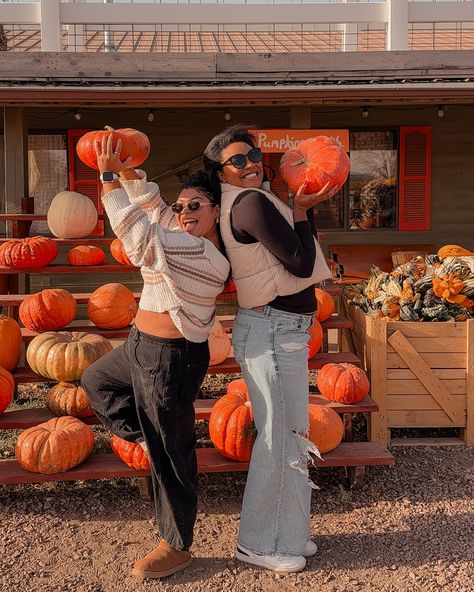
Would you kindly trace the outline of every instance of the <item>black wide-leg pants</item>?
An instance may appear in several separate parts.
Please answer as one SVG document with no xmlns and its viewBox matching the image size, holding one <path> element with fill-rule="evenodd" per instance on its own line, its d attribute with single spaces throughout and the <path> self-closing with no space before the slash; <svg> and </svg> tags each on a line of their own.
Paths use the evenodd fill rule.
<svg viewBox="0 0 474 592">
<path fill-rule="evenodd" d="M 192 543 L 194 525 L 197 513 L 197 471 L 194 402 L 205 376 L 209 362 L 208 342 L 196 343 L 181 339 L 166 339 L 146 334 L 132 327 L 127 341 L 92 364 L 84 373 L 81 382 L 99 419 L 111 432 L 128 441 L 136 442 L 144 438 L 149 450 L 157 525 L 163 539 L 178 550 L 188 550 Z"/>
</svg>

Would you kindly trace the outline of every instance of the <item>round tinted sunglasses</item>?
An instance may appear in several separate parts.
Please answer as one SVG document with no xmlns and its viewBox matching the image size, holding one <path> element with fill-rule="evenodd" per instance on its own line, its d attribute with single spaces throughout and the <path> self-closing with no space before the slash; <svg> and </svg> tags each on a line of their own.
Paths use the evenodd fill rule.
<svg viewBox="0 0 474 592">
<path fill-rule="evenodd" d="M 202 207 L 206 206 L 210 206 L 214 207 L 214 204 L 207 202 L 202 202 L 198 200 L 192 200 L 185 204 L 178 202 L 173 203 L 170 207 L 175 214 L 179 214 L 183 211 L 185 207 L 191 212 L 196 212 Z"/>
<path fill-rule="evenodd" d="M 229 165 L 231 165 L 238 169 L 244 169 L 247 164 L 247 160 L 253 163 L 261 163 L 263 160 L 263 152 L 257 147 L 253 148 L 246 154 L 239 153 L 234 155 L 225 161 L 221 166 L 222 167 Z"/>
</svg>

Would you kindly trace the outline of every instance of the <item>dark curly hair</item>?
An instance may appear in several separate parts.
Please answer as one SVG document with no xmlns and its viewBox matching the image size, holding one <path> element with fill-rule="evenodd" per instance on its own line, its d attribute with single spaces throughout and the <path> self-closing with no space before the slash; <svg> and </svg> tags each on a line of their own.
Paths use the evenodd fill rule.
<svg viewBox="0 0 474 592">
<path fill-rule="evenodd" d="M 211 185 L 210 180 L 207 174 L 204 170 L 201 169 L 196 172 L 191 174 L 187 180 L 183 182 L 179 190 L 180 192 L 186 189 L 193 188 L 197 189 L 203 193 L 211 202 L 213 205 L 217 205 L 220 203 L 220 199 L 216 199 L 216 196 L 212 189 Z"/>
<path fill-rule="evenodd" d="M 226 129 L 214 136 L 205 149 L 203 155 L 203 165 L 206 172 L 209 177 L 212 192 L 217 198 L 220 203 L 221 189 L 220 181 L 217 175 L 218 171 L 222 168 L 221 161 L 221 156 L 222 150 L 232 143 L 239 142 L 244 142 L 253 148 L 256 147 L 255 139 L 250 130 L 257 128 L 253 125 L 250 126 L 241 124 L 236 124 Z M 264 172 L 264 181 L 269 180 Z"/>
</svg>

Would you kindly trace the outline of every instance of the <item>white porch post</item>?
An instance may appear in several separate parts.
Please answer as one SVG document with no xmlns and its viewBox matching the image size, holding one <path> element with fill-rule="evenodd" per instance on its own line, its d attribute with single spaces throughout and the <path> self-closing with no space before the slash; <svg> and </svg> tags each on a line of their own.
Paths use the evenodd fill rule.
<svg viewBox="0 0 474 592">
<path fill-rule="evenodd" d="M 343 37 L 342 44 L 342 52 L 354 51 L 358 51 L 358 23 L 344 23 L 342 26 Z M 345 0 L 345 3 L 353 3 L 359 0 Z"/>
<path fill-rule="evenodd" d="M 62 51 L 61 26 L 60 19 L 60 0 L 40 0 L 41 4 L 40 10 L 41 18 L 41 45 L 42 51 L 58 52 Z"/>
<path fill-rule="evenodd" d="M 408 50 L 408 0 L 388 0 L 389 6 L 389 15 L 387 37 L 387 50 Z"/>
</svg>

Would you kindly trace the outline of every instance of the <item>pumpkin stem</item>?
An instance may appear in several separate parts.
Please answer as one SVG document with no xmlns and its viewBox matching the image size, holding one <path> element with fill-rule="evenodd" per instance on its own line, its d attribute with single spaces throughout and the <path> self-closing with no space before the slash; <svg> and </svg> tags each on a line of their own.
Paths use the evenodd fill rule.
<svg viewBox="0 0 474 592">
<path fill-rule="evenodd" d="M 115 131 L 115 129 L 108 125 L 105 125 L 104 128 L 105 129 L 108 131 L 113 132 Z"/>
</svg>

